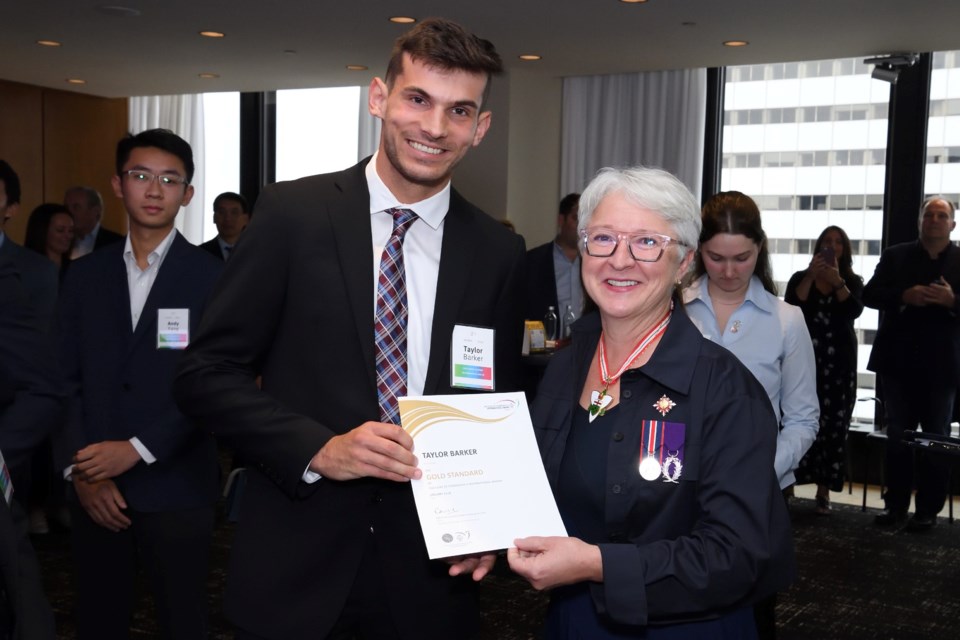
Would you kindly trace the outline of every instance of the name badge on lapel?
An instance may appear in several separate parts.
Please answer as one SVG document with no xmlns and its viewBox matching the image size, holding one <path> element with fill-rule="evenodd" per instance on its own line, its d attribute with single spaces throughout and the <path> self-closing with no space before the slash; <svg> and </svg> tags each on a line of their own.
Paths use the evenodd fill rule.
<svg viewBox="0 0 960 640">
<path fill-rule="evenodd" d="M 157 349 L 185 349 L 189 343 L 189 309 L 158 309 L 157 344 Z"/>
<path fill-rule="evenodd" d="M 491 391 L 495 390 L 494 342 L 495 332 L 493 328 L 480 327 L 467 325 L 455 325 L 452 336 L 451 353 L 451 387 L 475 390 Z"/>
</svg>

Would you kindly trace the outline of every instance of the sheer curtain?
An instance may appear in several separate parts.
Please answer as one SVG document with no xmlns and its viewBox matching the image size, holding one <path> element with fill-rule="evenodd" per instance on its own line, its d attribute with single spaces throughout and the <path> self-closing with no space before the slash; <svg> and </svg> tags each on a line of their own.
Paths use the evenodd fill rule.
<svg viewBox="0 0 960 640">
<path fill-rule="evenodd" d="M 582 190 L 599 169 L 608 166 L 623 167 L 640 164 L 662 168 L 678 176 L 699 199 L 701 183 L 706 101 L 706 69 L 696 69 L 630 74 L 566 78 L 563 83 L 561 170 L 561 195 Z"/>
<path fill-rule="evenodd" d="M 192 243 L 197 244 L 203 241 L 203 221 L 206 214 L 204 210 L 204 119 L 202 95 L 134 97 L 129 99 L 129 121 L 130 131 L 135 134 L 153 128 L 168 128 L 187 141 L 192 147 L 195 170 L 192 182 L 195 192 L 191 203 L 181 211 L 176 220 L 175 227 Z"/>
</svg>

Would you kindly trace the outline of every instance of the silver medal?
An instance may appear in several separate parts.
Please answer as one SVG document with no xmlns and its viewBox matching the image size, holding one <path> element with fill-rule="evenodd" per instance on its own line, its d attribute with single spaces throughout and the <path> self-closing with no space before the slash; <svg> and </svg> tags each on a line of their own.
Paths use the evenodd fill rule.
<svg viewBox="0 0 960 640">
<path fill-rule="evenodd" d="M 648 481 L 652 481 L 660 477 L 662 471 L 661 466 L 655 457 L 652 456 L 648 456 L 642 460 L 639 466 L 639 472 L 642 478 Z"/>
</svg>

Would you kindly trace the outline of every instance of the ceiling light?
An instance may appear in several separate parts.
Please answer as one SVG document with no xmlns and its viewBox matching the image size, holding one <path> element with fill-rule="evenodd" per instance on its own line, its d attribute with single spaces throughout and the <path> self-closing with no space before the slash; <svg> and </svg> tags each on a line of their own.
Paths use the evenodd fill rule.
<svg viewBox="0 0 960 640">
<path fill-rule="evenodd" d="M 727 41 L 723 41 L 723 45 L 729 47 L 743 47 L 749 45 L 749 42 L 744 40 L 731 40 Z"/>
<path fill-rule="evenodd" d="M 204 73 L 200 73 L 199 72 L 198 77 L 205 79 L 216 79 L 220 77 L 220 75 L 215 73 L 205 72 Z"/>
<path fill-rule="evenodd" d="M 648 1 L 646 0 L 620 0 L 620 2 L 630 4 L 638 4 L 645 3 Z"/>
<path fill-rule="evenodd" d="M 345 69 L 352 71 L 363 71 L 368 70 L 368 67 L 364 65 L 348 64 Z"/>
<path fill-rule="evenodd" d="M 50 47 L 60 47 L 61 43 L 57 41 L 49 40 L 36 40 L 36 44 L 43 46 Z"/>
<path fill-rule="evenodd" d="M 75 85 L 81 85 L 86 84 L 86 81 L 82 79 L 74 78 L 67 78 L 66 81 L 67 83 Z"/>
<path fill-rule="evenodd" d="M 400 24 L 408 24 L 416 22 L 415 18 L 407 16 L 394 16 L 389 18 L 389 21 Z"/>
<path fill-rule="evenodd" d="M 537 61 L 542 59 L 542 56 L 534 54 L 524 54 L 518 56 L 520 60 L 529 61 Z"/>
<path fill-rule="evenodd" d="M 221 38 L 225 37 L 225 34 L 221 32 L 209 30 L 199 31 L 200 35 L 205 37 L 212 38 Z"/>
</svg>

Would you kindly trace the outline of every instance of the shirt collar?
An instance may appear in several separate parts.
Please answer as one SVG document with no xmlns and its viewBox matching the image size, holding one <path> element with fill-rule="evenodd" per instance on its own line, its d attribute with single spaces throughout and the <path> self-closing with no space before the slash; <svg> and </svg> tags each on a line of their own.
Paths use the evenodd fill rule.
<svg viewBox="0 0 960 640">
<path fill-rule="evenodd" d="M 448 212 L 451 192 L 451 184 L 449 180 L 440 192 L 424 200 L 414 203 L 401 203 L 392 193 L 379 176 L 376 170 L 376 164 L 379 151 L 377 151 L 370 160 L 365 168 L 365 173 L 370 199 L 370 213 L 373 214 L 393 208 L 403 208 L 412 210 L 429 226 L 435 230 L 439 228 Z"/>
<path fill-rule="evenodd" d="M 745 297 L 745 301 L 749 302 L 759 310 L 768 313 L 774 313 L 774 302 L 756 275 L 751 277 Z M 712 309 L 712 301 L 708 292 L 708 277 L 704 274 L 695 280 L 686 290 L 684 298 L 688 304 L 698 300 Z"/>
<path fill-rule="evenodd" d="M 167 254 L 177 232 L 174 227 L 168 234 L 147 257 L 148 268 L 156 264 L 158 268 Z M 129 263 L 136 264 L 136 259 L 133 252 L 129 234 L 126 236 L 123 256 L 125 261 Z"/>
<path fill-rule="evenodd" d="M 686 395 L 691 387 L 696 362 L 705 339 L 689 318 L 680 301 L 675 299 L 673 312 L 670 323 L 650 359 L 641 369 L 629 371 L 624 376 L 638 375 L 642 374 L 662 386 Z M 599 339 L 602 326 L 598 312 L 592 312 L 573 325 L 574 343 L 580 343 L 587 353 L 578 352 L 588 369 L 592 361 Z M 581 388 L 584 380 L 580 379 Z"/>
</svg>

